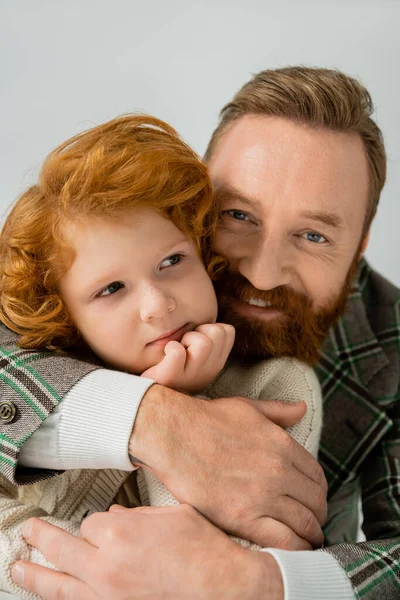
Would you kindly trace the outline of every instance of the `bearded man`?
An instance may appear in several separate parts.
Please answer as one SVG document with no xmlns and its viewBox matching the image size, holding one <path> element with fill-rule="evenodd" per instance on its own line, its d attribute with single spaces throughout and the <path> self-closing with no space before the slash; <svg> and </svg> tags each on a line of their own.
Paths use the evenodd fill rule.
<svg viewBox="0 0 400 600">
<path fill-rule="evenodd" d="M 216 284 L 221 308 L 220 318 L 237 326 L 235 353 L 250 362 L 272 356 L 294 356 L 316 365 L 324 396 L 324 424 L 319 459 L 328 483 L 329 514 L 324 528 L 325 548 L 313 552 L 310 545 L 326 518 L 326 483 L 320 466 L 281 429 L 302 417 L 302 407 L 267 405 L 238 398 L 201 402 L 126 374 L 97 369 L 66 357 L 33 356 L 19 359 L 15 336 L 3 330 L 3 395 L 16 410 L 14 419 L 2 425 L 2 472 L 12 480 L 25 484 L 50 473 L 32 467 L 55 469 L 80 467 L 132 469 L 132 463 L 144 462 L 186 506 L 127 509 L 118 507 L 90 516 L 84 523 L 78 540 L 40 520 L 29 521 L 23 533 L 61 572 L 19 561 L 12 571 L 16 582 L 45 598 L 165 598 L 333 599 L 366 598 L 372 600 L 400 597 L 399 558 L 400 551 L 399 402 L 399 291 L 371 269 L 362 257 L 386 175 L 385 151 L 380 130 L 371 118 L 372 106 L 369 94 L 357 81 L 336 71 L 295 67 L 262 72 L 245 85 L 224 109 L 206 154 L 221 214 L 213 249 L 227 258 L 229 267 Z M 264 546 L 266 552 L 253 552 L 238 546 L 214 526 Z M 362 498 L 366 542 L 356 543 L 359 494 Z M 245 434 L 247 443 L 235 451 L 235 439 Z M 292 511 L 285 510 L 288 495 L 294 502 Z M 117 396 L 120 402 L 110 408 L 109 398 Z"/>
</svg>

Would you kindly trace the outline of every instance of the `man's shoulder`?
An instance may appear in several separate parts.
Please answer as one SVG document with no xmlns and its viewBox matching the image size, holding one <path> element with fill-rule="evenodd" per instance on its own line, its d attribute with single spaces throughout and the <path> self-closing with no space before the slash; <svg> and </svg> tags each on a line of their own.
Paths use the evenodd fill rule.
<svg viewBox="0 0 400 600">
<path fill-rule="evenodd" d="M 13 349 L 13 348 L 17 347 L 20 336 L 8 328 L 0 321 L 0 346 L 9 350 Z"/>
<path fill-rule="evenodd" d="M 365 308 L 366 316 L 372 329 L 378 337 L 384 330 L 391 329 L 392 335 L 400 339 L 400 289 L 378 272 L 371 267 L 367 261 L 363 259 L 360 264 L 358 281 L 359 291 Z"/>
<path fill-rule="evenodd" d="M 370 267 L 366 260 L 362 259 L 346 311 L 332 328 L 323 348 L 321 359 L 316 367 L 325 397 L 336 388 L 342 393 L 355 394 L 354 385 L 356 385 L 358 396 L 368 395 L 374 401 L 388 405 L 398 398 L 400 375 L 400 290 L 381 275 Z"/>
<path fill-rule="evenodd" d="M 400 300 L 400 288 L 386 278 L 369 264 L 366 259 L 362 259 L 358 273 L 358 284 L 363 297 L 367 300 L 376 300 L 383 304 L 397 304 Z"/>
</svg>

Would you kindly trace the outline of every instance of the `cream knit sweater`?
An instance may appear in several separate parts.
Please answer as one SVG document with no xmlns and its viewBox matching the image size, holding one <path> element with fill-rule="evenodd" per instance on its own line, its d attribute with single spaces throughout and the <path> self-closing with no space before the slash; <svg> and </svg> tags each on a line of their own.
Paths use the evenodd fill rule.
<svg viewBox="0 0 400 600">
<path fill-rule="evenodd" d="M 79 535 L 80 522 L 92 512 L 108 510 L 118 491 L 126 487 L 127 497 L 131 496 L 129 472 L 113 470 L 72 470 L 48 480 L 28 486 L 18 487 L 13 485 L 0 475 L 0 590 L 11 592 L 23 598 L 38 598 L 34 594 L 24 591 L 13 583 L 10 574 L 10 566 L 18 559 L 30 560 L 42 565 L 51 566 L 39 552 L 26 544 L 20 533 L 21 526 L 29 517 L 39 517 L 75 535 Z M 278 359 L 263 362 L 250 367 L 241 367 L 235 363 L 229 363 L 203 394 L 209 399 L 239 395 L 252 398 L 284 400 L 290 402 L 301 400 L 307 402 L 308 410 L 301 422 L 287 431 L 316 457 L 322 420 L 322 404 L 319 384 L 313 370 L 292 359 Z M 138 481 L 142 504 L 161 505 L 178 503 L 161 483 L 147 471 L 139 470 Z M 254 544 L 246 543 L 248 547 L 255 548 Z"/>
</svg>

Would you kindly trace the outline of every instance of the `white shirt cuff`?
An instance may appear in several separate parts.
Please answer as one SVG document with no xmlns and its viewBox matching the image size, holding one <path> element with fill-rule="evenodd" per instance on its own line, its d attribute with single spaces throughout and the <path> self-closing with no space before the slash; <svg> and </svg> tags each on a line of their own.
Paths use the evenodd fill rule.
<svg viewBox="0 0 400 600">
<path fill-rule="evenodd" d="M 21 448 L 18 464 L 28 467 L 55 469 L 107 469 L 134 470 L 128 455 L 128 445 L 136 415 L 141 401 L 146 391 L 154 382 L 148 379 L 124 373 L 103 369 L 97 369 L 84 377 L 70 389 L 61 402 Z"/>
<path fill-rule="evenodd" d="M 344 570 L 336 559 L 326 552 L 306 551 L 288 551 L 276 549 L 262 549 L 274 557 L 281 570 L 284 587 L 284 600 L 356 600 L 356 596 L 349 580 Z"/>
</svg>

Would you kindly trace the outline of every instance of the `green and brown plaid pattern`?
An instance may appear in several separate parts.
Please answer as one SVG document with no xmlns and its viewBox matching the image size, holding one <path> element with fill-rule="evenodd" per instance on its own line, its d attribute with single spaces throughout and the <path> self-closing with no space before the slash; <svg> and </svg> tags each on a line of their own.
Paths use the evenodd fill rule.
<svg viewBox="0 0 400 600">
<path fill-rule="evenodd" d="M 345 570 L 353 586 L 356 596 L 368 600 L 380 600 L 400 598 L 400 395 L 399 391 L 400 371 L 400 291 L 378 275 L 363 260 L 360 265 L 356 289 L 350 298 L 349 309 L 332 330 L 316 370 L 322 386 L 324 402 L 324 423 L 319 456 L 329 484 L 329 512 L 328 521 L 324 529 L 327 546 L 324 550 L 334 556 Z M 363 529 L 368 541 L 356 544 L 358 513 L 358 501 L 361 495 L 364 516 Z"/>
<path fill-rule="evenodd" d="M 19 431 L 18 423 L 27 405 L 29 412 L 35 414 L 42 423 L 61 399 L 56 392 L 34 368 L 31 363 L 44 357 L 43 353 L 35 353 L 20 349 L 9 351 L 4 347 L 0 346 L 0 370 L 1 400 L 10 399 L 17 407 L 17 413 L 13 423 L 1 426 L 0 437 L 0 457 L 1 471 L 11 479 L 16 468 L 19 449 L 29 435 L 18 435 Z M 20 398 L 20 402 L 16 402 L 16 397 Z"/>
<path fill-rule="evenodd" d="M 400 364 L 400 291 L 374 272 L 363 259 L 360 265 L 356 288 L 350 299 L 349 309 L 332 330 L 326 342 L 317 371 L 322 386 L 324 399 L 324 424 L 319 457 L 329 483 L 329 515 L 325 530 L 327 546 L 324 550 L 336 558 L 349 576 L 357 597 L 367 600 L 392 600 L 400 597 Z M 96 366 L 64 356 L 27 352 L 16 348 L 17 336 L 0 325 L 1 362 L 0 395 L 2 400 L 11 400 L 17 405 L 17 418 L 8 425 L 0 425 L 0 470 L 11 482 L 28 483 L 49 476 L 51 472 L 16 467 L 19 449 L 73 385 Z M 364 518 L 363 528 L 368 541 L 355 544 L 360 494 L 362 498 Z"/>
<path fill-rule="evenodd" d="M 13 483 L 26 484 L 50 477 L 54 472 L 46 470 L 25 469 L 17 466 L 19 450 L 22 445 L 47 417 L 68 391 L 81 377 L 98 367 L 94 365 L 82 362 L 65 355 L 61 356 L 51 352 L 41 353 L 26 350 L 16 347 L 17 336 L 0 324 L 0 401 L 12 401 L 17 410 L 14 420 L 8 424 L 0 423 L 0 472 Z"/>
</svg>

